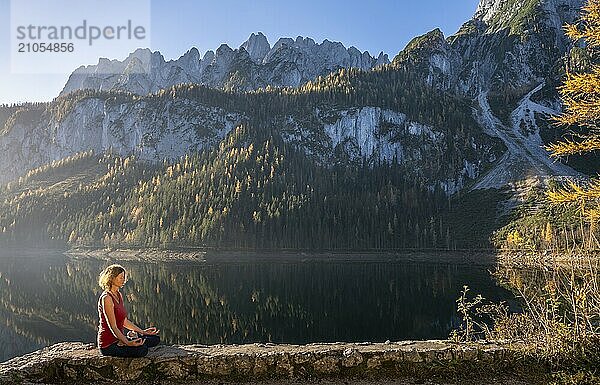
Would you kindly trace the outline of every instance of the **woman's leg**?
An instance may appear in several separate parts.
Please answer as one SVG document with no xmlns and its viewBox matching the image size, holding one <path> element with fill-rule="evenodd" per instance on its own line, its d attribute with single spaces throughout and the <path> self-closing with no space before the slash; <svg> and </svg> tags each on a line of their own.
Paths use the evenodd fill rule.
<svg viewBox="0 0 600 385">
<path fill-rule="evenodd" d="M 104 356 L 121 357 L 142 357 L 146 356 L 148 352 L 148 348 L 145 344 L 138 346 L 121 346 L 115 343 L 106 348 L 101 348 L 100 351 Z"/>
<path fill-rule="evenodd" d="M 157 335 L 142 335 L 142 337 L 144 340 L 144 346 L 146 346 L 149 348 L 154 347 L 158 345 L 160 341 L 160 337 Z"/>
</svg>

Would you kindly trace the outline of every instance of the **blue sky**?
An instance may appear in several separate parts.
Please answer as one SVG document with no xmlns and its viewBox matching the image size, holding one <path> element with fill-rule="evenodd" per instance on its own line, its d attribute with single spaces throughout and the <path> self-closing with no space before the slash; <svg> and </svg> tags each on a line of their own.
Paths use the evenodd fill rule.
<svg viewBox="0 0 600 385">
<path fill-rule="evenodd" d="M 202 54 L 209 49 L 215 50 L 223 42 L 236 49 L 251 33 L 261 31 L 266 35 L 272 46 L 279 37 L 309 36 L 319 43 L 324 39 L 342 42 L 346 47 L 353 46 L 362 51 L 367 50 L 374 56 L 383 51 L 392 58 L 414 37 L 438 27 L 448 36 L 454 33 L 475 11 L 478 0 L 415 0 L 356 1 L 298 0 L 294 1 L 272 0 L 238 1 L 229 0 L 195 1 L 137 0 L 148 1 L 151 10 L 150 31 L 152 50 L 159 50 L 168 59 L 177 58 L 194 45 Z M 11 49 L 10 43 L 11 23 L 11 0 L 0 0 L 0 103 L 50 100 L 56 96 L 68 78 L 68 74 L 11 74 Z M 52 9 L 63 17 L 69 14 L 69 9 L 62 6 Z M 91 0 L 79 0 L 102 6 L 107 1 Z M 123 59 L 125 54 L 115 52 L 110 58 Z M 82 64 L 95 64 L 98 58 L 94 58 Z M 56 0 L 42 0 L 50 4 Z"/>
</svg>

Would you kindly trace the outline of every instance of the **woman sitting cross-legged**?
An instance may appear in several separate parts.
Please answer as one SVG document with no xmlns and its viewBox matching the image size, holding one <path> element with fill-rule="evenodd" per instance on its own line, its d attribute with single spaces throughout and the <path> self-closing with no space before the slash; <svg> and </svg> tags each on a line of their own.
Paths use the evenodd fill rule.
<svg viewBox="0 0 600 385">
<path fill-rule="evenodd" d="M 99 284 L 104 290 L 100 296 L 98 303 L 99 324 L 98 333 L 98 346 L 102 355 L 118 357 L 144 357 L 148 352 L 148 348 L 158 345 L 160 339 L 158 335 L 159 331 L 154 326 L 143 330 L 127 319 L 127 314 L 124 304 L 124 299 L 119 290 L 123 287 L 126 281 L 126 272 L 122 266 L 114 264 L 104 269 L 99 276 Z M 128 336 L 124 335 L 125 329 L 129 329 Z"/>
</svg>

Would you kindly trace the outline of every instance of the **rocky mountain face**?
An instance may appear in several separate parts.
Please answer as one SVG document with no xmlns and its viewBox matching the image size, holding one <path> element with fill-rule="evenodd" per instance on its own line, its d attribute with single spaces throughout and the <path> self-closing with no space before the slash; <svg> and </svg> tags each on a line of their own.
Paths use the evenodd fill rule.
<svg viewBox="0 0 600 385">
<path fill-rule="evenodd" d="M 542 146 L 540 131 L 544 130 L 546 117 L 560 109 L 553 87 L 560 72 L 561 60 L 570 46 L 561 29 L 562 25 L 575 19 L 584 0 L 482 0 L 473 16 L 455 35 L 445 38 L 439 29 L 414 39 L 388 66 L 386 56 L 382 54 L 377 58 L 326 40 L 319 45 L 309 38 L 281 39 L 271 47 L 263 34 L 254 34 L 235 51 L 225 45 L 203 56 L 194 48 L 175 61 L 166 62 L 160 53 L 139 49 L 123 62 L 101 59 L 98 65 L 80 68 L 73 73 L 58 99 L 49 105 L 27 106 L 0 114 L 5 127 L 0 139 L 0 178 L 4 181 L 15 178 L 32 168 L 77 152 L 91 149 L 101 152 L 111 149 L 121 154 L 136 153 L 140 158 L 155 161 L 175 158 L 188 152 L 215 145 L 240 122 L 254 118 L 254 107 L 242 110 L 234 105 L 208 105 L 203 100 L 178 96 L 176 89 L 167 88 L 180 83 L 197 83 L 224 90 L 224 97 L 267 86 L 297 86 L 341 68 L 358 68 L 377 77 L 383 69 L 407 74 L 442 93 L 453 95 L 474 106 L 472 116 L 464 120 L 474 120 L 478 128 L 468 133 L 473 139 L 457 143 L 456 128 L 443 114 L 427 122 L 411 119 L 403 108 L 392 109 L 364 103 L 342 108 L 332 105 L 314 106 L 307 117 L 295 113 L 293 105 L 263 125 L 274 127 L 282 136 L 324 163 L 343 160 L 349 161 L 396 162 L 451 194 L 469 185 L 481 188 L 498 187 L 527 176 L 577 175 L 572 169 L 550 160 Z M 461 155 L 458 162 L 448 162 L 449 149 Z M 378 89 L 363 89 L 364 94 L 377 93 Z M 158 93 L 160 97 L 144 97 L 149 93 Z M 140 71 L 140 67 L 150 67 L 150 72 Z M 84 89 L 97 90 L 86 96 Z"/>
<path fill-rule="evenodd" d="M 472 19 L 463 24 L 457 33 L 447 38 L 437 29 L 425 35 L 413 39 L 401 53 L 394 58 L 394 63 L 412 66 L 427 77 L 428 82 L 434 86 L 471 97 L 482 91 L 498 90 L 506 87 L 517 88 L 525 86 L 533 89 L 545 79 L 557 75 L 557 65 L 572 44 L 563 32 L 563 26 L 575 20 L 583 4 L 584 0 L 481 0 Z"/>
<path fill-rule="evenodd" d="M 33 166 L 38 166 L 84 151 L 92 150 L 98 154 L 109 150 L 119 154 L 136 153 L 142 160 L 159 161 L 166 158 L 171 159 L 218 144 L 241 120 L 241 115 L 214 107 L 210 107 L 188 100 L 175 100 L 160 104 L 130 99 L 118 100 L 95 97 L 76 102 L 67 115 L 59 119 L 50 108 L 39 111 L 38 123 L 33 126 L 33 135 L 31 120 L 26 117 L 14 121 L 9 132 L 3 135 L 0 140 L 0 147 L 4 154 L 0 172 L 6 180 L 21 175 Z"/>
<path fill-rule="evenodd" d="M 100 59 L 97 65 L 83 66 L 74 71 L 60 94 L 65 95 L 72 91 L 84 89 L 107 90 L 121 90 L 143 95 L 183 83 L 196 83 L 211 87 L 247 91 L 270 86 L 296 87 L 319 76 L 323 76 L 341 68 L 358 68 L 366 70 L 389 63 L 387 55 L 382 52 L 377 58 L 373 57 L 366 51 L 362 53 L 354 47 L 346 48 L 340 43 L 326 40 L 319 44 L 312 39 L 299 36 L 295 40 L 290 38 L 281 38 L 271 47 L 267 39 L 262 33 L 253 34 L 236 50 L 223 43 L 215 52 L 207 51 L 202 57 L 197 49 L 193 48 L 176 60 L 165 61 L 160 52 L 152 52 L 148 49 L 138 49 L 123 61 Z"/>
<path fill-rule="evenodd" d="M 393 60 L 394 65 L 408 67 L 417 73 L 422 73 L 431 86 L 474 100 L 477 109 L 476 116 L 484 132 L 502 140 L 508 150 L 494 168 L 475 185 L 479 188 L 500 187 L 510 182 L 531 176 L 578 175 L 571 169 L 550 159 L 543 147 L 542 132 L 548 128 L 547 118 L 560 112 L 560 102 L 555 88 L 560 79 L 564 58 L 572 45 L 562 30 L 563 26 L 575 20 L 583 4 L 583 0 L 481 0 L 473 18 L 464 24 L 455 35 L 445 38 L 440 30 L 436 30 L 415 39 Z"/>
<path fill-rule="evenodd" d="M 96 153 L 110 152 L 124 156 L 134 153 L 138 159 L 154 162 L 166 159 L 173 161 L 184 155 L 217 145 L 239 124 L 258 119 L 251 108 L 244 109 L 219 105 L 207 105 L 206 101 L 187 94 L 172 96 L 168 94 L 140 97 L 125 93 L 116 98 L 114 93 L 94 93 L 90 96 L 80 93 L 78 99 L 69 104 L 61 103 L 62 99 L 47 107 L 19 114 L 7 126 L 8 130 L 0 138 L 0 150 L 5 160 L 0 165 L 0 173 L 10 180 L 32 168 L 82 152 L 92 150 Z M 454 144 L 456 134 L 442 125 L 437 126 L 412 119 L 404 113 L 379 106 L 333 108 L 329 106 L 323 109 L 309 107 L 311 112 L 297 111 L 274 115 L 268 126 L 277 131 L 285 141 L 300 149 L 313 161 L 321 165 L 390 162 L 399 163 L 414 178 L 427 180 L 432 187 L 438 187 L 451 194 L 459 190 L 493 164 L 502 154 L 502 147 L 498 141 L 476 132 L 466 140 L 462 135 L 459 141 L 467 140 L 465 149 Z M 443 161 L 450 158 L 451 154 L 459 160 Z"/>
</svg>

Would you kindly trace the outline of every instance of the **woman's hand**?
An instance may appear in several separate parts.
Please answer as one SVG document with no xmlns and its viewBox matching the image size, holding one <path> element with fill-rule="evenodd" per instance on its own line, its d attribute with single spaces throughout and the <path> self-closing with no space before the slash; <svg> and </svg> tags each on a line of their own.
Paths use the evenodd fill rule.
<svg viewBox="0 0 600 385">
<path fill-rule="evenodd" d="M 129 330 L 126 335 L 129 340 L 133 340 L 139 337 L 138 333 L 132 330 Z"/>
<path fill-rule="evenodd" d="M 143 334 L 146 335 L 155 335 L 159 333 L 159 330 L 155 327 L 151 327 L 144 330 L 143 329 Z"/>
<path fill-rule="evenodd" d="M 127 341 L 126 345 L 132 347 L 139 346 L 143 345 L 144 342 L 142 338 L 137 338 L 137 339 L 129 341 Z"/>
</svg>

